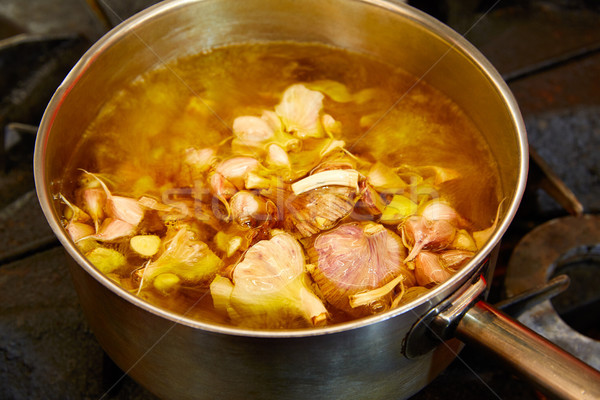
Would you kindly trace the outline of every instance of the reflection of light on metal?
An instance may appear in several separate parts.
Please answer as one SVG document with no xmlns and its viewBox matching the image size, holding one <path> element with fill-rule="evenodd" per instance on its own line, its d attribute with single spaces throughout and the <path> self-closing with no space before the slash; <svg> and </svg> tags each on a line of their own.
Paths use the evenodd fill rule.
<svg viewBox="0 0 600 400">
<path fill-rule="evenodd" d="M 99 22 L 102 24 L 106 31 L 108 31 L 114 27 L 114 24 L 111 23 L 107 13 L 106 12 L 105 8 L 101 6 L 99 0 L 85 0 L 88 6 L 94 14 Z"/>
</svg>

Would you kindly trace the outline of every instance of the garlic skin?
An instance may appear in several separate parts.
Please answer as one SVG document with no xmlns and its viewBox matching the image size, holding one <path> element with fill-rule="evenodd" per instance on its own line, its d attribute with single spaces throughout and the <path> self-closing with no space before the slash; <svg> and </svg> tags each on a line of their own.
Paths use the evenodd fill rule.
<svg viewBox="0 0 600 400">
<path fill-rule="evenodd" d="M 356 193 L 354 187 L 335 186 L 318 188 L 296 196 L 290 196 L 285 202 L 285 206 L 282 211 L 284 212 L 284 226 L 287 230 L 296 232 L 302 237 L 307 237 L 332 228 L 342 219 L 349 215 L 354 208 L 354 201 Z"/>
<path fill-rule="evenodd" d="M 398 193 L 408 186 L 394 171 L 393 169 L 380 162 L 377 162 L 372 165 L 367 175 L 367 181 L 376 190 L 383 193 Z"/>
<path fill-rule="evenodd" d="M 192 173 L 192 177 L 195 179 L 200 175 L 206 172 L 216 163 L 218 159 L 216 155 L 216 150 L 213 148 L 204 148 L 200 149 L 190 148 L 185 151 L 184 162 L 190 169 Z"/>
<path fill-rule="evenodd" d="M 324 324 L 329 314 L 320 299 L 309 289 L 305 267 L 304 255 L 300 244 L 288 233 L 281 233 L 268 240 L 259 241 L 247 251 L 244 258 L 235 268 L 232 275 L 233 288 L 229 283 L 223 281 L 224 277 L 217 277 L 211 286 L 211 293 L 215 306 L 222 310 L 226 310 L 231 319 L 244 326 L 255 328 L 267 328 L 313 326 Z"/>
<path fill-rule="evenodd" d="M 303 84 L 294 84 L 287 88 L 283 94 L 281 101 L 275 108 L 275 113 L 279 116 L 286 131 L 292 133 L 300 139 L 311 137 L 319 138 L 324 136 L 323 129 L 321 125 L 320 114 L 323 107 L 324 94 L 308 89 Z"/>
<path fill-rule="evenodd" d="M 236 118 L 233 123 L 233 130 L 235 137 L 242 141 L 244 143 L 250 145 L 259 144 L 270 139 L 274 136 L 274 131 L 267 121 L 259 117 L 253 116 L 242 116 Z"/>
<path fill-rule="evenodd" d="M 330 231 L 320 234 L 315 241 L 311 253 L 311 260 L 315 265 L 312 275 L 323 296 L 331 305 L 353 316 L 362 316 L 373 313 L 369 306 L 352 307 L 350 303 L 350 296 L 382 287 L 402 273 L 402 260 L 406 253 L 399 237 L 381 225 L 369 222 L 367 223 L 350 223 L 342 225 Z"/>
<path fill-rule="evenodd" d="M 165 273 L 171 273 L 180 278 L 183 283 L 194 285 L 208 284 L 214 277 L 222 265 L 221 259 L 214 254 L 207 244 L 197 239 L 195 233 L 191 230 L 184 226 L 173 232 L 163 241 L 164 250 L 158 258 L 148 263 L 142 271 L 142 281 L 140 284 L 140 290 L 147 285 L 145 284 L 151 282 L 158 276 Z"/>
<path fill-rule="evenodd" d="M 61 200 L 68 208 L 63 214 L 70 222 L 76 222 L 85 223 L 91 220 L 91 217 L 80 208 L 70 202 L 61 194 L 58 195 Z M 68 217 L 67 214 L 71 214 Z"/>
<path fill-rule="evenodd" d="M 307 177 L 296 182 L 291 185 L 294 194 L 298 195 L 320 187 L 331 186 L 344 186 L 353 188 L 356 193 L 358 193 L 358 188 L 359 174 L 356 170 L 346 169 L 339 169 L 335 170 L 327 170 L 315 173 Z"/>
</svg>

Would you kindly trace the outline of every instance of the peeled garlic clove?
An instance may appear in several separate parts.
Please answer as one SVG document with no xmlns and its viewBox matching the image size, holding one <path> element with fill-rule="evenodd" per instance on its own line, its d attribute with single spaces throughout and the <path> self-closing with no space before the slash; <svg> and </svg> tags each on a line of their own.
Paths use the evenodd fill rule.
<svg viewBox="0 0 600 400">
<path fill-rule="evenodd" d="M 151 257 L 155 255 L 159 251 L 162 242 L 159 236 L 155 235 L 138 235 L 130 238 L 130 247 L 138 254 L 143 257 Z"/>
<path fill-rule="evenodd" d="M 236 320 L 239 315 L 243 318 L 240 322 L 248 326 L 256 328 L 297 327 L 299 317 L 310 325 L 318 325 L 324 323 L 328 314 L 322 302 L 307 286 L 304 255 L 301 246 L 293 237 L 286 233 L 281 233 L 268 240 L 259 241 L 247 251 L 244 258 L 234 269 L 232 279 L 234 286 L 230 293 L 229 307 L 235 309 L 234 313 L 229 312 L 230 317 Z M 228 292 L 229 290 L 221 290 L 220 294 Z M 224 303 L 223 299 L 219 299 L 219 304 Z"/>
<path fill-rule="evenodd" d="M 181 279 L 176 275 L 172 273 L 164 273 L 157 275 L 153 282 L 154 288 L 162 294 L 165 295 L 169 295 L 175 291 L 178 287 L 181 281 Z"/>
<path fill-rule="evenodd" d="M 426 286 L 430 284 L 439 284 L 444 282 L 452 276 L 451 272 L 444 268 L 437 254 L 426 251 L 422 251 L 415 257 L 415 274 L 417 282 L 420 286 Z"/>
<path fill-rule="evenodd" d="M 303 84 L 294 84 L 286 89 L 283 94 L 281 102 L 275 107 L 275 111 L 281 120 L 286 131 L 292 133 L 299 138 L 303 139 L 310 137 L 323 137 L 323 132 L 320 121 L 320 114 L 323 107 L 324 94 L 308 89 Z"/>
<path fill-rule="evenodd" d="M 315 265 L 312 275 L 321 292 L 326 300 L 335 307 L 354 316 L 366 315 L 372 312 L 368 306 L 354 308 L 350 303 L 350 296 L 382 287 L 402 273 L 402 261 L 405 251 L 399 238 L 380 224 L 370 223 L 350 223 L 342 225 L 317 237 L 310 253 L 311 261 Z"/>
<path fill-rule="evenodd" d="M 413 216 L 405 220 L 401 226 L 402 238 L 405 243 L 413 247 L 404 261 L 405 263 L 413 260 L 419 253 L 422 249 L 433 250 L 440 250 L 449 246 L 452 242 L 456 233 L 456 229 L 448 222 L 444 220 L 437 220 L 431 221 L 421 216 Z"/>
</svg>

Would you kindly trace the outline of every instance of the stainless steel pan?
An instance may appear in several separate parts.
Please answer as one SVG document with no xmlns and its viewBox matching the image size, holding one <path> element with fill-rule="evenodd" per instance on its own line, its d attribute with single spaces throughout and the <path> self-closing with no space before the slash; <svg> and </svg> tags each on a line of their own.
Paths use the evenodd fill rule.
<svg viewBox="0 0 600 400">
<path fill-rule="evenodd" d="M 409 397 L 428 383 L 453 360 L 461 345 L 455 337 L 495 352 L 553 396 L 582 399 L 600 398 L 599 373 L 538 337 L 480 300 L 485 292 L 485 277 L 491 276 L 495 250 L 517 209 L 526 184 L 528 152 L 524 125 L 514 98 L 496 71 L 476 49 L 455 32 L 434 19 L 401 3 L 379 0 L 173 0 L 151 7 L 112 30 L 87 52 L 58 89 L 48 107 L 39 128 L 35 156 L 35 178 L 39 199 L 49 223 L 72 259 L 71 272 L 83 309 L 100 344 L 122 369 L 155 394 L 163 398 L 290 399 L 397 399 Z M 295 331 L 253 331 L 194 321 L 152 306 L 114 284 L 85 259 L 63 229 L 55 196 L 60 189 L 64 163 L 76 148 L 83 131 L 113 92 L 140 74 L 172 59 L 220 45 L 259 40 L 286 40 L 320 42 L 370 54 L 396 64 L 447 94 L 466 112 L 483 133 L 500 165 L 501 182 L 507 198 L 495 233 L 476 257 L 450 280 L 411 303 L 379 315 L 323 329 Z M 447 340 L 443 345 L 433 337 Z"/>
</svg>

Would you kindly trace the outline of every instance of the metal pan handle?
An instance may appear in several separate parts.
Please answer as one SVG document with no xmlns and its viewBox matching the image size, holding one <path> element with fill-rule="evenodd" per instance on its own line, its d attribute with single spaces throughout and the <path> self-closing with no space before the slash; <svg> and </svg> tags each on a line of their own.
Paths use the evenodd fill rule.
<svg viewBox="0 0 600 400">
<path fill-rule="evenodd" d="M 455 336 L 462 341 L 470 345 L 481 347 L 499 357 L 512 368 L 535 385 L 546 394 L 559 399 L 596 400 L 600 399 L 600 373 L 594 369 L 489 304 L 483 301 L 478 301 L 465 313 L 456 326 Z"/>
<path fill-rule="evenodd" d="M 467 344 L 482 348 L 495 355 L 549 396 L 557 399 L 596 400 L 600 399 L 600 372 L 594 369 L 484 301 L 478 300 L 487 286 L 484 277 L 479 277 L 475 281 L 434 308 L 414 326 L 406 340 L 405 355 L 410 358 L 426 353 L 441 341 L 455 337 Z"/>
</svg>

